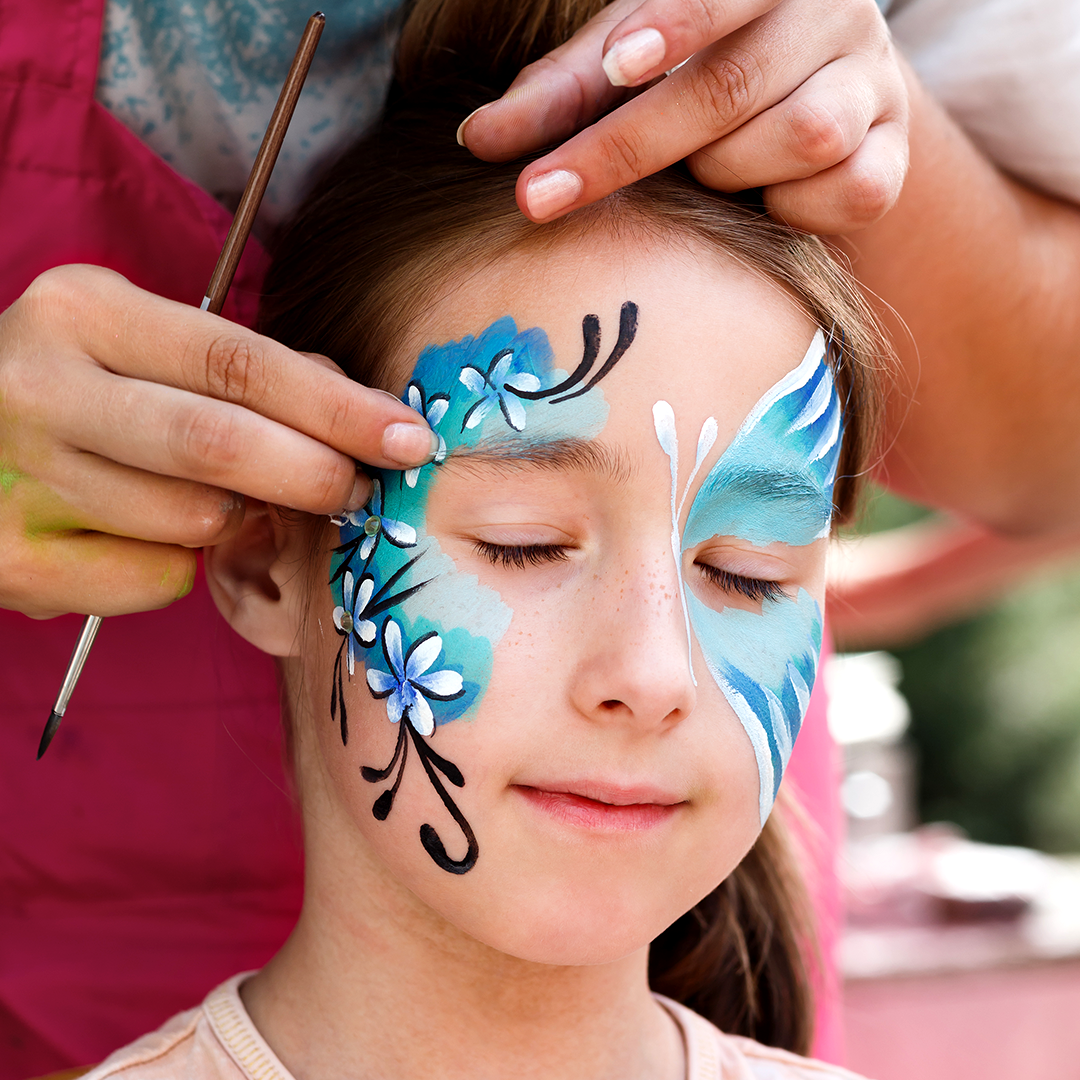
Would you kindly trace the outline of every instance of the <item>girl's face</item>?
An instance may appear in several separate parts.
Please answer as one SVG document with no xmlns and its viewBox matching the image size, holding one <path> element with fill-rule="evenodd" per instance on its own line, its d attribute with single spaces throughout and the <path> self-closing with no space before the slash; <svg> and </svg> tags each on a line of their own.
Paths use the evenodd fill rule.
<svg viewBox="0 0 1080 1080">
<path fill-rule="evenodd" d="M 341 522 L 341 544 L 330 563 L 331 594 L 316 592 L 302 651 L 308 707 L 300 757 L 305 786 L 313 763 L 321 774 L 319 807 L 308 828 L 336 830 L 334 841 L 311 848 L 360 859 L 385 887 L 501 952 L 549 964 L 607 963 L 640 948 L 720 883 L 751 846 L 771 805 L 814 680 L 832 480 L 839 443 L 839 408 L 816 328 L 780 288 L 701 248 L 591 238 L 540 254 L 519 254 L 469 277 L 433 305 L 402 346 L 401 369 L 415 370 L 404 394 L 445 439 L 439 461 L 413 473 L 384 473 L 369 507 Z"/>
</svg>

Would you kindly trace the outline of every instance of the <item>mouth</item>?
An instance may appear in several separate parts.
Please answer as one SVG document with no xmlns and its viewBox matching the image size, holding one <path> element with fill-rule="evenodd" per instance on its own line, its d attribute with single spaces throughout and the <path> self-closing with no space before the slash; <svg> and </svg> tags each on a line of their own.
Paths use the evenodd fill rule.
<svg viewBox="0 0 1080 1080">
<path fill-rule="evenodd" d="M 671 819 L 685 802 L 677 797 L 648 786 L 620 787 L 589 782 L 577 784 L 547 783 L 536 785 L 515 784 L 512 789 L 518 793 L 537 811 L 564 824 L 590 831 L 617 832 L 639 832 L 658 827 Z"/>
</svg>

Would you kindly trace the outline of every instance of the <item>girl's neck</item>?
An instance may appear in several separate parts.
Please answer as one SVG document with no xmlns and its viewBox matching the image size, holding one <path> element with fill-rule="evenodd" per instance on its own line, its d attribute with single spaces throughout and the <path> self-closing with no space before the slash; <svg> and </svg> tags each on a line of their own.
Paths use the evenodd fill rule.
<svg viewBox="0 0 1080 1080">
<path fill-rule="evenodd" d="M 527 1080 L 684 1080 L 686 1066 L 681 1037 L 673 1020 L 648 992 L 644 951 L 611 964 L 588 967 L 561 967 L 528 963 L 487 948 L 431 918 L 389 917 L 387 906 L 373 902 L 369 892 L 362 908 L 307 902 L 299 924 L 281 952 L 242 988 L 242 998 L 257 1028 L 297 1080 L 479 1080 L 512 1077 Z M 326 892 L 309 889 L 309 898 Z"/>
</svg>

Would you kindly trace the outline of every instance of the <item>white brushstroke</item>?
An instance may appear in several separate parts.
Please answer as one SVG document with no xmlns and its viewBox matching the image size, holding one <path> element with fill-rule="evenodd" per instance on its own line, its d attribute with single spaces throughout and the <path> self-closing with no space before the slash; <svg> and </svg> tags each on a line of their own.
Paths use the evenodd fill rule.
<svg viewBox="0 0 1080 1080">
<path fill-rule="evenodd" d="M 670 502 L 672 527 L 670 541 L 685 626 L 688 666 L 693 685 L 697 687 L 692 658 L 692 641 L 690 621 L 681 564 L 681 539 L 679 529 L 679 520 L 681 505 L 677 497 L 678 473 L 678 442 L 673 409 L 668 402 L 662 400 L 655 403 L 652 409 L 655 429 L 658 441 L 668 458 L 671 478 L 671 491 Z"/>
</svg>

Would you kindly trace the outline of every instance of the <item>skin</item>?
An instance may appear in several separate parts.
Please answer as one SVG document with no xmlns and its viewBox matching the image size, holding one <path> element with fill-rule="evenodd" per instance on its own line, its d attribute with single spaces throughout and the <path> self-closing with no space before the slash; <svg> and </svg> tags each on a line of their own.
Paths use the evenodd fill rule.
<svg viewBox="0 0 1080 1080">
<path fill-rule="evenodd" d="M 1080 375 L 1075 361 L 1080 344 L 1080 207 L 1026 188 L 987 161 L 909 73 L 913 114 L 911 170 L 899 201 L 886 217 L 844 244 L 854 271 L 880 312 L 899 355 L 900 371 L 888 403 L 887 436 L 877 478 L 905 497 L 953 512 L 987 530 L 1018 539 L 1069 535 L 1080 527 L 1080 429 L 1075 420 L 1080 403 Z"/>
<path fill-rule="evenodd" d="M 458 139 L 484 160 L 507 160 L 553 143 L 564 143 L 523 170 L 518 186 L 518 205 L 532 220 L 550 220 L 685 157 L 695 177 L 707 186 L 733 192 L 759 186 L 773 215 L 812 233 L 849 233 L 876 221 L 895 203 L 902 185 L 907 159 L 907 105 L 905 88 L 885 23 L 872 0 L 849 0 L 823 5 L 813 0 L 704 0 L 620 0 L 607 8 L 569 41 L 524 69 L 503 97 L 466 119 Z M 614 52 L 630 36 L 651 29 L 659 35 L 661 52 L 627 87 L 611 83 Z M 561 205 L 541 204 L 531 182 L 554 172 L 576 180 L 580 189 Z M 585 126 L 614 104 L 620 107 L 591 126 Z M 665 80 L 661 75 L 688 60 L 684 67 Z"/>
<path fill-rule="evenodd" d="M 706 416 L 716 416 L 719 436 L 705 468 L 718 459 L 756 399 L 801 359 L 815 328 L 780 289 L 705 251 L 592 235 L 540 256 L 519 253 L 439 298 L 403 342 L 403 364 L 426 343 L 460 339 L 510 312 L 520 326 L 543 326 L 561 368 L 580 356 L 582 311 L 596 311 L 607 326 L 631 293 L 643 313 L 637 339 L 602 389 L 611 411 L 597 444 L 618 457 L 618 470 L 552 469 L 451 458 L 429 500 L 427 527 L 459 567 L 498 591 L 514 616 L 496 649 L 492 679 L 475 717 L 438 728 L 431 745 L 460 766 L 467 781 L 456 797 L 480 837 L 481 859 L 465 876 L 436 868 L 416 840 L 418 825 L 445 813 L 420 771 L 408 769 L 394 811 L 383 823 L 371 817 L 373 789 L 358 777 L 359 766 L 388 761 L 397 732 L 358 676 L 347 687 L 353 733 L 345 747 L 329 717 L 330 670 L 340 640 L 330 626 L 329 553 L 311 567 L 306 535 L 265 513 L 260 526 L 218 546 L 206 560 L 218 606 L 245 637 L 284 660 L 297 724 L 297 768 L 305 816 L 307 881 L 302 919 L 281 953 L 243 988 L 243 997 L 258 1028 L 296 1077 L 500 1076 L 674 1080 L 685 1073 L 682 1049 L 670 1020 L 646 990 L 647 942 L 729 874 L 758 834 L 758 781 L 753 749 L 693 645 L 698 685 L 691 680 L 671 535 L 669 463 L 652 433 L 651 408 L 661 396 L 673 405 L 680 441 L 692 447 Z M 681 573 L 703 603 L 760 610 L 760 604 L 711 585 L 702 565 L 729 566 L 823 598 L 825 542 L 758 549 L 736 537 L 711 537 L 684 553 Z M 577 802 L 551 794 L 564 787 L 609 798 L 636 785 L 648 785 L 653 827 L 612 829 L 572 820 Z M 492 564 L 476 544 L 559 544 L 567 558 L 525 568 Z M 688 479 L 693 454 L 680 468 L 680 485 Z"/>
</svg>

